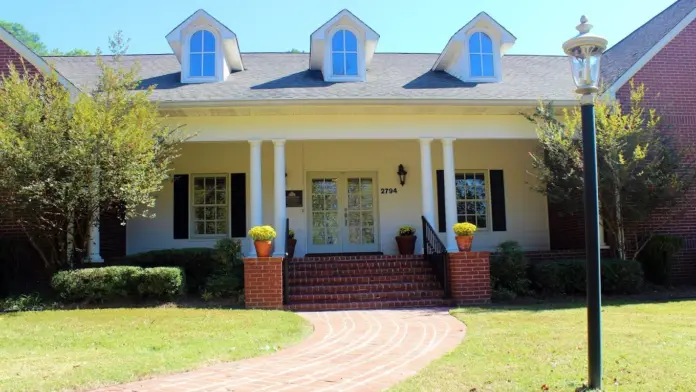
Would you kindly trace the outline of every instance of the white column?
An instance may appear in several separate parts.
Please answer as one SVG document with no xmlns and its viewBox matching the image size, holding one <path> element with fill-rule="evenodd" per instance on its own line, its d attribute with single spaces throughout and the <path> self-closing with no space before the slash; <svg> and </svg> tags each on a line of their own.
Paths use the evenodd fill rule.
<svg viewBox="0 0 696 392">
<path fill-rule="evenodd" d="M 442 138 L 443 153 L 444 179 L 445 203 L 446 227 L 446 245 L 448 252 L 458 252 L 458 248 L 456 243 L 455 236 L 452 226 L 457 222 L 457 209 L 456 200 L 455 177 L 455 166 L 453 148 L 453 143 L 456 138 Z"/>
<path fill-rule="evenodd" d="M 92 218 L 92 223 L 90 230 L 88 245 L 88 254 L 89 262 L 98 263 L 102 263 L 104 261 L 100 254 L 100 223 L 99 221 L 100 217 L 99 208 L 97 207 Z M 99 168 L 95 168 L 93 172 L 93 178 L 92 185 L 94 193 L 94 198 L 99 201 L 99 178 L 100 172 Z"/>
<path fill-rule="evenodd" d="M 250 148 L 250 221 L 251 227 L 258 226 L 263 224 L 263 205 L 262 182 L 262 175 L 261 150 L 262 140 L 249 140 Z M 251 243 L 250 250 L 250 256 L 255 257 L 256 253 L 254 246 Z"/>
<path fill-rule="evenodd" d="M 273 257 L 285 257 L 286 231 L 286 220 L 287 216 L 286 207 L 285 150 L 285 140 L 281 139 L 277 140 L 273 140 L 274 148 L 274 202 L 275 220 L 274 227 L 277 233 Z"/>
<path fill-rule="evenodd" d="M 421 168 L 421 181 L 422 203 L 422 216 L 434 227 L 434 199 L 433 192 L 432 169 L 431 146 L 432 138 L 420 138 Z"/>
</svg>

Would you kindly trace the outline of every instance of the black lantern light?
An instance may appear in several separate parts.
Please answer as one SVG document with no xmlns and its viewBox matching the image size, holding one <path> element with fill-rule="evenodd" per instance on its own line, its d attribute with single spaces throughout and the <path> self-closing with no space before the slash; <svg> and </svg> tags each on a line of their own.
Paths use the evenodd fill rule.
<svg viewBox="0 0 696 392">
<path fill-rule="evenodd" d="M 403 164 L 399 164 L 397 174 L 398 174 L 401 186 L 404 186 L 407 173 L 407 172 L 404 167 Z"/>
</svg>

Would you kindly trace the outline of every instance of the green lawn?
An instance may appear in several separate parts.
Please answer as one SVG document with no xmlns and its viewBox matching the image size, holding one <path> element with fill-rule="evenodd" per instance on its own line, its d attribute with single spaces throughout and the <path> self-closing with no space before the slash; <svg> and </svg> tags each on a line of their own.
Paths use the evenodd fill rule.
<svg viewBox="0 0 696 392">
<path fill-rule="evenodd" d="M 549 391 L 573 391 L 587 380 L 585 308 L 580 307 L 536 306 L 502 309 L 490 308 L 457 310 L 452 313 L 467 325 L 467 334 L 460 346 L 451 353 L 435 361 L 420 373 L 393 388 L 391 392 L 418 391 L 463 392 L 474 391 L 542 391 L 545 384 Z M 696 301 L 676 301 L 668 303 L 611 305 L 603 307 L 604 367 L 604 390 L 621 392 L 634 391 L 696 391 Z"/>
<path fill-rule="evenodd" d="M 163 308 L 143 308 L 139 309 L 117 309 L 53 311 L 0 314 L 0 391 L 49 390 L 92 387 L 134 380 L 148 375 L 186 370 L 217 361 L 230 361 L 269 353 L 298 341 L 310 333 L 312 327 L 300 317 L 289 312 L 203 309 Z"/>
</svg>

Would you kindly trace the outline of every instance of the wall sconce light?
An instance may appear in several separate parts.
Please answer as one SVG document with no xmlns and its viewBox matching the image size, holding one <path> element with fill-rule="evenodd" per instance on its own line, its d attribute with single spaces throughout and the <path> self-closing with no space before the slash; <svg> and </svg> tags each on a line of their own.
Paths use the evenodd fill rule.
<svg viewBox="0 0 696 392">
<path fill-rule="evenodd" d="M 398 174 L 401 186 L 404 186 L 407 173 L 407 171 L 405 171 L 403 164 L 400 164 L 399 163 L 397 175 Z"/>
</svg>

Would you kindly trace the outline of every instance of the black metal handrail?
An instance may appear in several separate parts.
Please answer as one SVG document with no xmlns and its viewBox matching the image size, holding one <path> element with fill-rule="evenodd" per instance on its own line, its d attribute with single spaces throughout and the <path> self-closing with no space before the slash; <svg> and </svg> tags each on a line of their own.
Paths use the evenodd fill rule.
<svg viewBox="0 0 696 392">
<path fill-rule="evenodd" d="M 424 259 L 430 263 L 438 279 L 444 288 L 445 298 L 450 298 L 451 295 L 449 279 L 449 256 L 445 246 L 438 234 L 429 223 L 426 218 L 422 216 L 423 236 L 423 245 Z"/>
<path fill-rule="evenodd" d="M 289 219 L 286 219 L 285 236 L 285 242 L 284 257 L 282 262 L 283 268 L 283 304 L 288 305 L 289 289 L 289 255 L 288 251 L 289 235 Z"/>
</svg>

